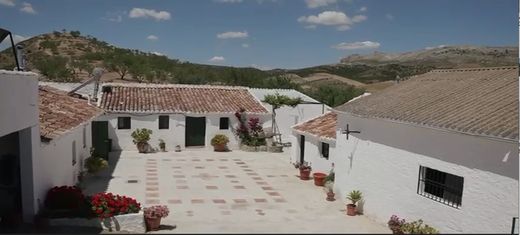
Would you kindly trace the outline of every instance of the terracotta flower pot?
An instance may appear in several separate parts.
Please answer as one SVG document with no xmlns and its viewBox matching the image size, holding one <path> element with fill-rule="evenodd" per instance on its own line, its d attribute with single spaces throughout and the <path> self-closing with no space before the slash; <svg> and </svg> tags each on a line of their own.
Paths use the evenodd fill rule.
<svg viewBox="0 0 520 235">
<path fill-rule="evenodd" d="M 327 192 L 327 196 L 326 200 L 329 201 L 335 201 L 335 193 L 333 192 Z"/>
<path fill-rule="evenodd" d="M 141 142 L 137 143 L 137 148 L 139 153 L 146 153 L 146 149 L 148 144 L 147 142 Z"/>
<path fill-rule="evenodd" d="M 226 150 L 226 144 L 217 144 L 219 145 L 214 145 L 214 151 L 217 152 L 225 152 Z"/>
<path fill-rule="evenodd" d="M 352 204 L 347 204 L 347 215 L 351 216 L 355 216 L 357 214 L 356 211 L 356 205 Z"/>
<path fill-rule="evenodd" d="M 317 186 L 324 186 L 325 182 L 325 178 L 327 175 L 323 173 L 317 172 L 315 173 L 313 173 L 314 183 Z"/>
<path fill-rule="evenodd" d="M 305 168 L 307 169 L 300 169 L 300 179 L 303 180 L 309 180 L 310 178 L 311 169 Z"/>
<path fill-rule="evenodd" d="M 147 230 L 150 231 L 157 231 L 159 229 L 161 222 L 161 218 L 159 217 L 157 218 L 145 218 Z"/>
</svg>

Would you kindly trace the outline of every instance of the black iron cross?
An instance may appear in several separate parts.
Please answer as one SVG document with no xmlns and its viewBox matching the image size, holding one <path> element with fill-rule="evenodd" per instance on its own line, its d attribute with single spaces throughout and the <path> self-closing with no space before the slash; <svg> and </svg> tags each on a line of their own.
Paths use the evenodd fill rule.
<svg viewBox="0 0 520 235">
<path fill-rule="evenodd" d="M 351 131 L 349 128 L 349 123 L 348 125 L 347 123 L 346 128 L 342 133 L 342 134 L 346 134 L 346 138 L 348 141 L 348 137 L 350 133 L 362 133 L 359 131 Z"/>
</svg>

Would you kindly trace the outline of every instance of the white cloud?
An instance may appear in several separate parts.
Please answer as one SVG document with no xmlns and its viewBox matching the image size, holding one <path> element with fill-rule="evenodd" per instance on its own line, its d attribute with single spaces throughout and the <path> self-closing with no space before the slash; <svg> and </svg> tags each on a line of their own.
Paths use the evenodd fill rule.
<svg viewBox="0 0 520 235">
<path fill-rule="evenodd" d="M 334 11 L 325 11 L 317 15 L 301 16 L 296 20 L 301 23 L 306 23 L 312 25 L 336 26 L 339 31 L 349 30 L 352 24 L 362 22 L 368 18 L 364 15 L 357 15 L 351 18 L 342 12 Z"/>
<path fill-rule="evenodd" d="M 381 47 L 379 42 L 366 41 L 362 41 L 364 42 L 354 42 L 350 43 L 344 42 L 333 46 L 331 47 L 340 50 L 349 50 L 368 49 L 373 49 Z"/>
<path fill-rule="evenodd" d="M 24 7 L 20 8 L 20 11 L 31 14 L 35 14 L 37 13 L 34 9 L 32 5 L 32 4 L 25 2 L 23 2 L 23 6 Z"/>
<path fill-rule="evenodd" d="M 217 38 L 222 39 L 242 38 L 247 38 L 249 36 L 247 32 L 248 31 L 241 32 L 237 32 L 229 31 L 231 32 L 226 32 L 218 34 L 217 33 Z"/>
<path fill-rule="evenodd" d="M 159 56 L 165 56 L 165 54 L 155 51 L 152 51 L 154 52 L 150 52 L 153 54 Z"/>
<path fill-rule="evenodd" d="M 365 6 L 362 7 L 357 11 L 361 12 L 365 12 L 369 9 Z"/>
<path fill-rule="evenodd" d="M 160 39 L 156 36 L 154 35 L 150 35 L 146 37 L 148 38 L 146 39 L 153 41 Z"/>
<path fill-rule="evenodd" d="M 240 3 L 244 1 L 242 0 L 214 0 L 214 2 L 223 3 Z"/>
<path fill-rule="evenodd" d="M 273 68 L 269 66 L 264 66 L 253 64 L 252 63 L 251 67 L 256 68 L 260 70 L 265 70 L 263 71 L 268 70 L 272 70 Z"/>
<path fill-rule="evenodd" d="M 14 7 L 15 5 L 15 0 L 0 0 L 0 5 L 8 6 L 10 7 Z"/>
<path fill-rule="evenodd" d="M 245 43 L 244 42 L 241 46 L 244 48 L 248 48 L 251 46 L 249 44 Z"/>
<path fill-rule="evenodd" d="M 386 14 L 385 17 L 390 20 L 393 20 L 394 18 L 395 17 L 391 14 Z"/>
<path fill-rule="evenodd" d="M 308 8 L 315 8 L 329 6 L 327 5 L 333 4 L 337 2 L 337 0 L 307 0 L 305 1 L 306 3 Z"/>
<path fill-rule="evenodd" d="M 169 20 L 171 18 L 171 14 L 169 12 L 165 11 L 157 11 L 152 9 L 138 8 L 134 8 L 130 11 L 129 16 L 131 18 L 152 18 L 156 20 L 157 21 L 165 20 Z"/>
<path fill-rule="evenodd" d="M 225 58 L 221 56 L 215 56 L 210 59 L 209 60 L 210 62 L 219 63 L 224 62 L 225 60 Z"/>
<path fill-rule="evenodd" d="M 437 46 L 429 47 L 425 47 L 426 50 L 434 49 L 439 48 L 443 48 L 448 46 L 446 45 L 439 45 Z"/>
</svg>

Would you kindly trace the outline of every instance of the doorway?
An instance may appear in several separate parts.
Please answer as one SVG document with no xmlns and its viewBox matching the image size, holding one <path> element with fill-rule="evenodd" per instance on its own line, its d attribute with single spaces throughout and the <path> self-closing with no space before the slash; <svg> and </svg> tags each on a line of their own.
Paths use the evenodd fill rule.
<svg viewBox="0 0 520 235">
<path fill-rule="evenodd" d="M 186 147 L 195 146 L 205 146 L 206 124 L 206 118 L 204 117 L 186 117 L 185 140 L 185 145 Z"/>
</svg>

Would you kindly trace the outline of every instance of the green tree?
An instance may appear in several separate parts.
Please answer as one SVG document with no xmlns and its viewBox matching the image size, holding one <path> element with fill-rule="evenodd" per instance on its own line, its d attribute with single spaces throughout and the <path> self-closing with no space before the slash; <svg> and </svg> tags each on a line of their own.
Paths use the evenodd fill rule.
<svg viewBox="0 0 520 235">
<path fill-rule="evenodd" d="M 291 98 L 285 95 L 281 95 L 278 93 L 276 93 L 272 95 L 267 95 L 264 97 L 263 102 L 270 104 L 272 107 L 272 131 L 274 135 L 278 134 L 278 129 L 275 119 L 276 121 L 276 110 L 284 106 L 287 106 L 294 107 L 302 103 L 303 102 L 301 98 L 300 97 L 296 98 Z M 279 137 L 279 142 L 281 142 L 281 137 Z"/>
</svg>

